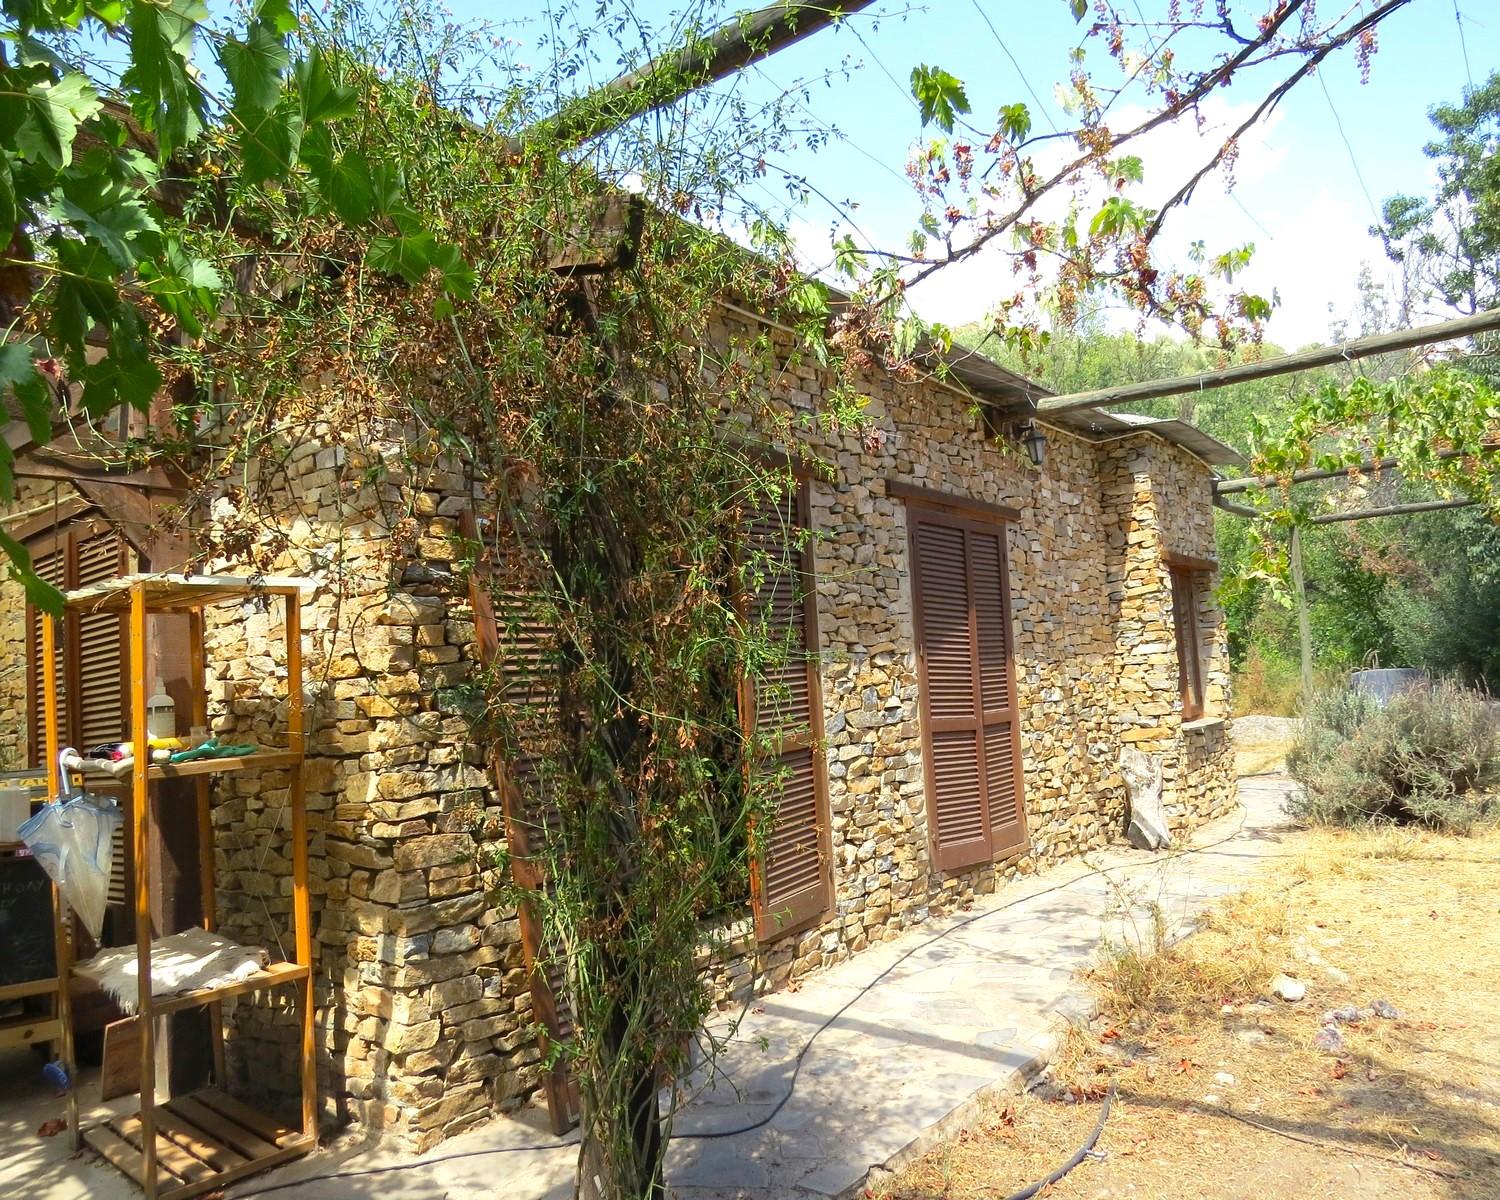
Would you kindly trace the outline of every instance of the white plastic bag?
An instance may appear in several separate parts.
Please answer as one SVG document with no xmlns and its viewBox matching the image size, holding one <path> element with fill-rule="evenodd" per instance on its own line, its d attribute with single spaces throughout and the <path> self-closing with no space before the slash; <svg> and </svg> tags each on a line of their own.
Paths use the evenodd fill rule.
<svg viewBox="0 0 1500 1200">
<path fill-rule="evenodd" d="M 80 792 L 69 796 L 66 771 L 60 771 L 64 793 L 60 802 L 47 804 L 18 828 L 20 838 L 58 886 L 67 905 L 78 915 L 91 936 L 97 941 L 102 931 L 112 866 L 113 834 L 123 820 L 123 814 L 113 799 Z"/>
</svg>

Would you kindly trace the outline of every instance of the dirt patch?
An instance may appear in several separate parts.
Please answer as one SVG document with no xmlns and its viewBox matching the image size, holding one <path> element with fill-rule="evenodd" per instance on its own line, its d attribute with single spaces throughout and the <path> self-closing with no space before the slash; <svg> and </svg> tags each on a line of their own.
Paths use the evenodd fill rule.
<svg viewBox="0 0 1500 1200">
<path fill-rule="evenodd" d="M 1203 932 L 1175 946 L 1144 944 L 1135 963 L 1106 954 L 1094 982 L 1104 1009 L 1100 1020 L 1075 1029 L 1042 1087 L 1025 1096 L 992 1102 L 976 1124 L 870 1194 L 890 1200 L 996 1200 L 1043 1176 L 1070 1156 L 1093 1129 L 1106 1088 L 1113 1081 L 1117 1098 L 1098 1145 L 1103 1157 L 1089 1159 L 1045 1194 L 1058 1197 L 1235 1198 L 1359 1197 L 1363 1200 L 1476 1200 L 1500 1197 L 1500 833 L 1463 839 L 1408 831 L 1319 831 L 1287 837 L 1286 855 L 1254 889 L 1214 909 Z M 1366 1009 L 1377 999 L 1396 1006 L 1398 1019 L 1369 1015 L 1336 1024 L 1343 1047 L 1331 1053 L 1314 1045 L 1329 1009 Z M 1306 985 L 1306 998 L 1294 1004 L 1270 998 L 1267 972 L 1283 972 Z"/>
<path fill-rule="evenodd" d="M 1287 752 L 1296 735 L 1299 722 L 1292 718 L 1254 714 L 1235 717 L 1232 727 L 1237 777 L 1279 772 L 1283 769 Z"/>
</svg>

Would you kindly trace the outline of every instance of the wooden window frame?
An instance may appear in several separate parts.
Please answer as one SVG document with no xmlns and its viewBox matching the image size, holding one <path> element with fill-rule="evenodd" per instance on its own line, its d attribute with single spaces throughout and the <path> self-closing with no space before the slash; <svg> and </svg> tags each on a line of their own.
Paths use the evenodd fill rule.
<svg viewBox="0 0 1500 1200">
<path fill-rule="evenodd" d="M 764 864 L 757 855 L 750 862 L 750 897 L 757 939 L 765 944 L 821 924 L 833 910 L 835 893 L 832 868 L 830 783 L 828 775 L 820 662 L 820 636 L 809 475 L 779 455 L 761 454 L 768 466 L 788 471 L 795 490 L 796 527 L 809 532 L 799 552 L 798 585 L 802 591 L 803 644 L 806 661 L 809 718 L 807 730 L 781 739 L 770 755 L 777 758 L 801 750 L 808 751 L 811 762 L 819 874 L 823 897 L 816 906 L 784 915 L 765 896 Z M 747 745 L 756 736 L 757 704 L 753 682 L 745 678 L 740 685 L 741 722 Z"/>
<path fill-rule="evenodd" d="M 1178 666 L 1178 681 L 1182 720 L 1186 722 L 1202 719 L 1205 714 L 1205 696 L 1201 617 L 1201 583 L 1207 576 L 1207 570 L 1195 561 L 1169 560 L 1168 565 Z"/>
<path fill-rule="evenodd" d="M 1016 679 L 1016 652 L 1010 580 L 1008 532 L 1015 510 L 909 485 L 892 483 L 887 490 L 907 501 L 909 576 L 912 591 L 914 644 L 917 654 L 921 738 L 930 863 L 939 871 L 958 872 L 1023 853 L 1030 845 L 1025 808 L 1024 773 Z M 924 522 L 963 530 L 966 562 L 969 570 L 969 628 L 973 667 L 975 758 L 983 846 L 981 852 L 956 858 L 941 845 L 936 790 L 933 717 L 931 711 L 921 573 L 918 558 L 919 526 Z M 976 607 L 972 591 L 974 578 L 971 531 L 997 537 L 1001 580 L 1001 609 L 1005 635 L 1007 691 L 1005 710 L 984 709 Z M 1021 838 L 1012 846 L 994 845 L 984 730 L 1004 719 L 1009 724 L 1015 805 Z"/>
</svg>

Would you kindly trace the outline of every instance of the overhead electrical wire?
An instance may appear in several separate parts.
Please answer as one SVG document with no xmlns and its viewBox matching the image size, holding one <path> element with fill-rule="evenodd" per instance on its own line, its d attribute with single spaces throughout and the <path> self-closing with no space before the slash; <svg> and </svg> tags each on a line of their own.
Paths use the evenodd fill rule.
<svg viewBox="0 0 1500 1200">
<path fill-rule="evenodd" d="M 1009 48 L 978 0 L 970 0 L 975 9 L 1016 71 L 1022 83 L 1037 105 L 1041 114 L 1056 134 L 1062 132 L 1053 118 L 1049 109 L 1029 80 L 1016 57 Z"/>
<path fill-rule="evenodd" d="M 1472 90 L 1474 85 L 1463 25 L 1464 19 L 1460 9 L 1458 0 L 1453 0 L 1454 13 L 1465 70 L 1469 88 Z"/>
<path fill-rule="evenodd" d="M 1381 213 L 1366 183 L 1353 147 L 1346 133 L 1340 116 L 1321 72 L 1318 72 L 1317 77 L 1328 104 L 1338 132 L 1347 152 L 1358 183 L 1369 205 L 1377 225 L 1382 223 Z"/>
</svg>

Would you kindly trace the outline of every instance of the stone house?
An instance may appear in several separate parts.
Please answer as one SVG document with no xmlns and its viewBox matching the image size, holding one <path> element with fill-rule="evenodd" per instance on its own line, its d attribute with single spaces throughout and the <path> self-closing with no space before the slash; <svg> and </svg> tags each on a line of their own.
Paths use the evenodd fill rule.
<svg viewBox="0 0 1500 1200">
<path fill-rule="evenodd" d="M 1034 464 L 1015 437 L 1043 390 L 973 354 L 952 356 L 950 380 L 906 381 L 873 369 L 862 382 L 870 426 L 857 432 L 794 424 L 831 471 L 800 480 L 799 519 L 812 530 L 804 564 L 814 600 L 799 609 L 797 637 L 812 651 L 802 694 L 816 735 L 789 754 L 782 820 L 730 958 L 706 964 L 723 996 L 784 985 L 1036 869 L 1118 839 L 1128 802 L 1118 763 L 1128 745 L 1160 758 L 1171 826 L 1183 831 L 1234 804 L 1226 637 L 1214 593 L 1213 467 L 1238 461 L 1232 450 L 1180 422 L 1087 411 L 1038 422 L 1046 453 Z M 487 901 L 479 851 L 500 826 L 496 789 L 454 694 L 475 669 L 476 618 L 455 571 L 458 524 L 486 487 L 454 462 L 419 474 L 400 467 L 400 441 L 356 443 L 326 424 L 293 447 L 282 467 L 289 521 L 279 569 L 320 581 L 302 612 L 313 731 L 305 779 L 310 813 L 321 1096 L 333 1111 L 427 1146 L 520 1102 L 543 1082 L 519 920 Z M 17 529 L 63 582 L 86 582 L 102 569 L 237 569 L 234 562 L 197 563 L 182 545 L 162 545 L 158 515 L 171 480 L 91 482 L 42 472 L 28 480 Z M 286 780 L 224 776 L 212 812 L 221 930 L 240 941 L 274 948 L 291 904 L 282 810 Z M 276 674 L 286 670 L 272 615 L 250 604 L 210 620 L 208 673 L 215 731 L 274 745 Z M 34 624 L 15 583 L 0 588 L 6 766 L 35 760 L 34 739 L 16 735 L 37 705 Z M 231 1082 L 273 1094 L 295 1075 L 290 1025 L 273 998 L 234 1002 Z M 64 665 L 75 739 L 121 722 L 107 631 L 76 630 Z M 832 378 L 812 364 L 793 364 L 793 334 L 726 303 L 720 338 L 769 334 L 786 359 L 772 392 L 789 413 L 814 413 Z M 369 488 L 416 524 L 411 556 L 392 558 L 389 530 L 350 498 Z M 171 689 L 184 686 L 165 627 L 156 631 Z M 364 467 L 377 456 L 395 464 L 374 484 Z"/>
</svg>

